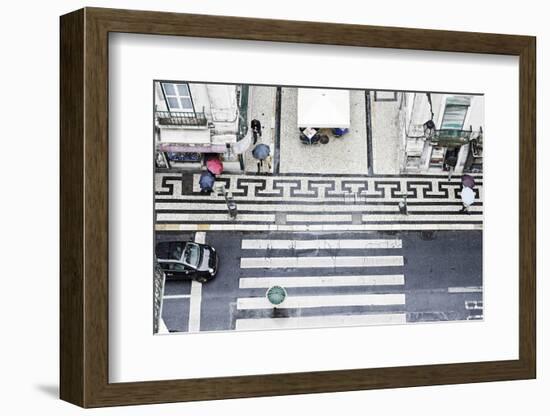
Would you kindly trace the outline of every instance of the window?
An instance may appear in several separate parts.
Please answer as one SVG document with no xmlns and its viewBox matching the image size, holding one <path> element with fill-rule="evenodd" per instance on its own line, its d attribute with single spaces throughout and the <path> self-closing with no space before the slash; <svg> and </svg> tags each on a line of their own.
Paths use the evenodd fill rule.
<svg viewBox="0 0 550 416">
<path fill-rule="evenodd" d="M 189 270 L 182 264 L 180 263 L 173 263 L 173 270 L 175 271 L 184 272 Z"/>
<path fill-rule="evenodd" d="M 172 262 L 160 262 L 159 264 L 162 270 L 168 272 L 184 272 L 188 271 L 188 268 L 184 265 L 180 263 Z"/>
<path fill-rule="evenodd" d="M 441 124 L 441 129 L 445 129 L 462 130 L 468 109 L 470 105 L 454 104 L 447 104 L 444 112 Z"/>
<path fill-rule="evenodd" d="M 441 120 L 441 130 L 462 130 L 464 126 L 464 122 L 466 119 L 466 115 L 470 106 L 470 97 L 468 96 L 455 95 L 455 96 L 448 97 L 445 106 L 445 110 L 443 114 L 443 118 Z"/>
<path fill-rule="evenodd" d="M 186 243 L 184 242 L 161 242 L 156 244 L 156 255 L 159 260 L 180 260 Z"/>
<path fill-rule="evenodd" d="M 168 258 L 175 260 L 180 260 L 183 252 L 184 244 L 185 243 L 179 242 L 171 242 L 169 243 L 170 257 Z"/>
<path fill-rule="evenodd" d="M 190 112 L 194 113 L 194 109 L 190 91 L 188 84 L 185 83 L 181 84 L 166 83 L 162 83 L 162 85 L 167 104 L 170 111 Z"/>
<path fill-rule="evenodd" d="M 188 243 L 185 248 L 184 258 L 184 262 L 189 265 L 193 267 L 198 267 L 200 260 L 201 255 L 200 252 L 200 247 L 196 244 L 192 243 Z"/>
<path fill-rule="evenodd" d="M 159 265 L 163 271 L 169 271 L 170 269 L 170 263 L 164 262 L 159 262 Z"/>
</svg>

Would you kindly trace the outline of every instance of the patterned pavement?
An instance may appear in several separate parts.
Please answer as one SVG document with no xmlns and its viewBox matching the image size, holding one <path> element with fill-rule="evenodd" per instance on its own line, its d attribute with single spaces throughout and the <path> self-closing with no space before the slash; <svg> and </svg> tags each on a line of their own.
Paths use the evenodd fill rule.
<svg viewBox="0 0 550 416">
<path fill-rule="evenodd" d="M 483 222 L 483 189 L 481 176 L 476 178 L 476 199 L 468 214 L 459 213 L 462 206 L 460 197 L 461 185 L 459 176 L 452 177 L 428 175 L 420 176 L 369 176 L 347 175 L 336 176 L 310 175 L 287 175 L 271 176 L 249 175 L 219 175 L 216 186 L 223 187 L 232 194 L 237 204 L 238 214 L 234 220 L 229 217 L 224 196 L 215 192 L 209 195 L 200 193 L 198 173 L 191 175 L 168 173 L 157 173 L 155 177 L 155 205 L 156 227 L 157 231 L 194 231 L 339 231 L 404 230 L 481 230 Z M 407 214 L 403 213 L 398 204 L 404 203 L 406 194 Z"/>
</svg>

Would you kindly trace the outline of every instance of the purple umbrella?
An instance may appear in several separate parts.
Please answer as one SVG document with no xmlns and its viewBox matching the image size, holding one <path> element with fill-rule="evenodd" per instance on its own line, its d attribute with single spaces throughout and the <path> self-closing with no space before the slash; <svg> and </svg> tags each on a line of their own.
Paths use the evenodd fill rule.
<svg viewBox="0 0 550 416">
<path fill-rule="evenodd" d="M 472 190 L 475 186 L 475 181 L 473 177 L 469 175 L 466 174 L 462 176 L 461 181 L 463 186 L 465 187 L 472 188 Z"/>
</svg>

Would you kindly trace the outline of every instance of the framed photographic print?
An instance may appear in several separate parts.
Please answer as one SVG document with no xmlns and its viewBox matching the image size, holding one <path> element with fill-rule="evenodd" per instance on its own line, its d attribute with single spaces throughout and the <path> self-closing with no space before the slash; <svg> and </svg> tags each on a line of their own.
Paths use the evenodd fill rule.
<svg viewBox="0 0 550 416">
<path fill-rule="evenodd" d="M 535 37 L 90 8 L 61 16 L 61 399 L 86 407 L 266 396 L 535 378 L 536 372 L 535 293 Z"/>
</svg>

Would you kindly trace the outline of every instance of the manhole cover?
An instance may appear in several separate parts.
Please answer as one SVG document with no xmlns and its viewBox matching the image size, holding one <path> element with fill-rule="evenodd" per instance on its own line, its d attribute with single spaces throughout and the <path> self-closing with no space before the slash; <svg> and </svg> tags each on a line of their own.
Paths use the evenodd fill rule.
<svg viewBox="0 0 550 416">
<path fill-rule="evenodd" d="M 283 303 L 287 296 L 287 292 L 286 291 L 283 287 L 279 286 L 276 285 L 269 288 L 266 292 L 266 297 L 270 303 L 274 306 L 277 306 Z"/>
</svg>

